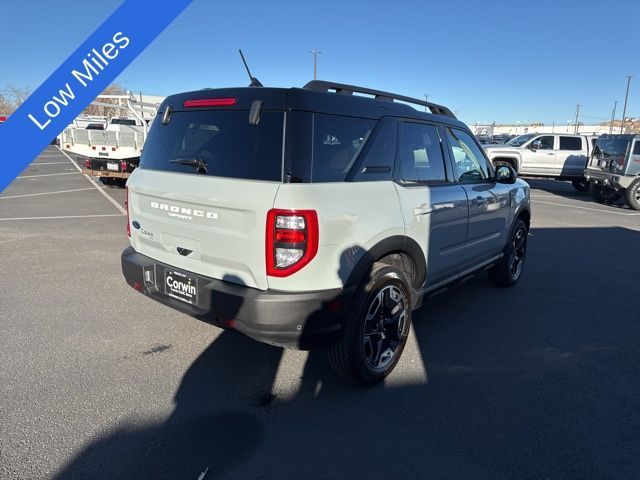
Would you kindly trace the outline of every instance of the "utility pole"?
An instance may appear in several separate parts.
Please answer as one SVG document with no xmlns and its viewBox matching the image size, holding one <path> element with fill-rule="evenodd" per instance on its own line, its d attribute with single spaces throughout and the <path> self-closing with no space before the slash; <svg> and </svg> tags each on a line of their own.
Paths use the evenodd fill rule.
<svg viewBox="0 0 640 480">
<path fill-rule="evenodd" d="M 575 125 L 574 134 L 577 134 L 578 132 L 579 127 L 578 126 L 579 112 L 581 105 L 577 103 L 576 110 Z"/>
<path fill-rule="evenodd" d="M 317 49 L 313 49 L 309 52 L 313 54 L 313 77 L 315 81 L 317 78 L 317 55 L 323 53 Z"/>
<path fill-rule="evenodd" d="M 424 95 L 425 97 L 425 101 L 428 102 L 428 97 L 429 95 L 425 93 Z M 427 106 L 425 106 L 425 112 L 427 112 Z"/>
<path fill-rule="evenodd" d="M 618 101 L 616 100 L 614 100 L 614 106 L 612 111 L 612 115 L 610 125 L 609 134 L 612 134 L 614 122 L 615 120 L 615 115 Z"/>
<path fill-rule="evenodd" d="M 626 75 L 627 80 L 627 84 L 624 103 L 622 119 L 621 123 L 621 127 L 620 134 L 624 133 L 624 127 L 626 114 L 627 102 L 630 84 L 631 79 L 634 78 L 630 75 Z"/>
</svg>

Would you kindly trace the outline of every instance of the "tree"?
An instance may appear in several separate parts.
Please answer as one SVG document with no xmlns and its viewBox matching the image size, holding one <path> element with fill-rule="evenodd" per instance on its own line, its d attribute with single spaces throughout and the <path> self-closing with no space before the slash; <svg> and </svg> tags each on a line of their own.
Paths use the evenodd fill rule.
<svg viewBox="0 0 640 480">
<path fill-rule="evenodd" d="M 0 114 L 5 115 L 12 113 L 14 109 L 12 104 L 0 91 Z"/>
<path fill-rule="evenodd" d="M 4 114 L 8 114 L 12 113 L 24 103 L 24 102 L 32 93 L 31 89 L 18 87 L 11 85 L 7 85 L 3 91 L 0 91 L 0 112 Z"/>
</svg>

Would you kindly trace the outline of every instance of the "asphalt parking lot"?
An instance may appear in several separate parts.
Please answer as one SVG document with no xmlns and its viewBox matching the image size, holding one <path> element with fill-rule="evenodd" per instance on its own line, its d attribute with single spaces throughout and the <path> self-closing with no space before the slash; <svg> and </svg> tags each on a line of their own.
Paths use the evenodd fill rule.
<svg viewBox="0 0 640 480">
<path fill-rule="evenodd" d="M 640 467 L 640 325 L 640 212 L 597 204 L 565 183 L 532 179 L 533 217 L 525 275 L 515 288 L 497 289 L 483 276 L 425 306 L 415 314 L 412 336 L 398 367 L 385 384 L 366 390 L 345 385 L 332 375 L 321 352 L 286 351 L 254 342 L 235 332 L 223 331 L 161 306 L 127 286 L 120 275 L 120 254 L 126 244 L 123 190 L 94 184 L 56 147 L 50 146 L 0 196 L 0 243 L 3 251 L 0 291 L 0 479 L 231 478 L 374 478 L 497 479 L 637 478 Z"/>
</svg>

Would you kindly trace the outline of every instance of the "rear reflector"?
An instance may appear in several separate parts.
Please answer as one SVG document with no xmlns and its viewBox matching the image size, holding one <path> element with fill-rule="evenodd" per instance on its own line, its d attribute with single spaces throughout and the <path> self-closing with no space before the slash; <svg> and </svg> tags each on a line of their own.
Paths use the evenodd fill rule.
<svg viewBox="0 0 640 480">
<path fill-rule="evenodd" d="M 236 98 L 212 98 L 210 99 L 203 99 L 185 100 L 183 104 L 184 108 L 209 107 L 232 106 L 236 104 Z"/>
</svg>

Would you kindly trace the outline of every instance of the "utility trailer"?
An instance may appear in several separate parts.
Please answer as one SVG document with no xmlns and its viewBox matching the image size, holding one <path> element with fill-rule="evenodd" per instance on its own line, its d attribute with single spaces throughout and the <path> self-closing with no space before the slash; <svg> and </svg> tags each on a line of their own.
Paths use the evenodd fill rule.
<svg viewBox="0 0 640 480">
<path fill-rule="evenodd" d="M 95 128 L 97 118 L 91 119 L 95 121 L 88 123 L 85 118 L 83 122 L 76 122 L 64 130 L 60 137 L 60 144 L 61 148 L 75 155 L 76 159 L 82 166 L 83 173 L 100 178 L 103 183 L 123 186 L 132 171 L 138 166 L 139 160 L 148 132 L 148 124 L 155 116 L 159 104 L 136 100 L 130 92 L 125 95 L 99 95 L 91 104 L 98 106 L 114 108 L 127 115 L 113 117 L 105 123 L 103 129 Z"/>
</svg>

